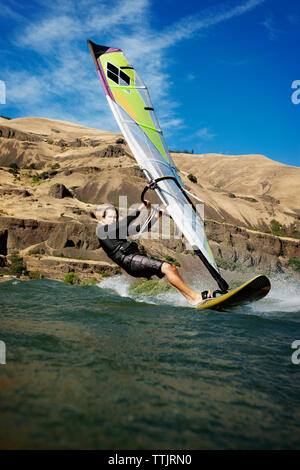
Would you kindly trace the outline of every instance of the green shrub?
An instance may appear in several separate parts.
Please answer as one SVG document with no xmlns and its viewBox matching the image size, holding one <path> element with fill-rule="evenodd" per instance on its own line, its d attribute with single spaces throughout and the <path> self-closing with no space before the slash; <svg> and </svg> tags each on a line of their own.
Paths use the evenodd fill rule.
<svg viewBox="0 0 300 470">
<path fill-rule="evenodd" d="M 37 183 L 41 182 L 41 180 L 38 175 L 34 175 L 33 177 L 32 175 L 32 181 L 33 183 Z"/>
<path fill-rule="evenodd" d="M 101 272 L 100 275 L 101 273 L 102 277 L 111 277 L 111 274 L 110 274 L 106 272 Z"/>
<path fill-rule="evenodd" d="M 274 219 L 271 222 L 271 232 L 275 235 L 280 236 L 284 236 L 286 235 L 285 230 L 279 222 Z"/>
<path fill-rule="evenodd" d="M 296 258 L 289 258 L 288 265 L 290 267 L 295 271 L 300 271 L 300 260 Z"/>
<path fill-rule="evenodd" d="M 197 183 L 197 177 L 190 173 L 188 176 L 188 178 L 191 182 L 196 183 Z"/>
<path fill-rule="evenodd" d="M 13 164 L 9 164 L 9 168 L 16 170 L 19 170 L 19 168 L 17 164 L 15 163 L 11 163 Z"/>
<path fill-rule="evenodd" d="M 40 250 L 38 249 L 33 249 L 32 251 L 31 249 L 28 253 L 29 255 L 33 255 L 40 254 Z"/>
<path fill-rule="evenodd" d="M 14 275 L 21 274 L 19 275 L 23 274 L 27 275 L 28 273 L 25 262 L 24 262 L 23 258 L 19 256 L 18 252 L 15 252 L 10 255 L 9 259 L 11 264 L 9 268 L 9 274 Z"/>
<path fill-rule="evenodd" d="M 73 271 L 67 273 L 64 278 L 63 281 L 66 283 L 73 284 L 71 285 L 76 285 L 80 284 L 80 280 L 78 275 Z"/>
<path fill-rule="evenodd" d="M 171 264 L 175 265 L 175 266 L 179 267 L 181 266 L 179 262 L 174 258 L 168 255 L 167 254 L 164 258 L 165 260 Z"/>
<path fill-rule="evenodd" d="M 82 285 L 85 286 L 91 285 L 95 285 L 97 284 L 97 280 L 93 278 L 89 279 L 83 282 Z"/>
<path fill-rule="evenodd" d="M 43 278 L 43 275 L 39 272 L 41 271 L 30 271 L 29 273 L 29 277 L 31 280 L 35 280 Z"/>
<path fill-rule="evenodd" d="M 169 152 L 172 153 L 183 153 L 190 154 L 194 154 L 194 149 L 191 150 L 193 151 L 186 150 L 188 149 L 180 150 L 173 150 L 169 149 Z"/>
<path fill-rule="evenodd" d="M 139 280 L 133 282 L 130 287 L 129 290 L 130 294 L 144 294 L 151 295 L 163 293 L 172 290 L 176 289 L 170 285 L 172 284 L 170 284 L 162 280 L 143 280 L 139 279 Z"/>
<path fill-rule="evenodd" d="M 29 165 L 25 165 L 24 164 L 23 169 L 36 169 L 35 164 L 36 163 L 32 163 L 28 166 Z"/>
<path fill-rule="evenodd" d="M 252 268 L 246 268 L 239 262 L 235 262 L 230 260 L 226 260 L 222 258 L 216 258 L 216 260 L 217 266 L 225 270 L 235 271 L 242 272 L 246 272 L 251 271 Z"/>
<path fill-rule="evenodd" d="M 15 163 L 13 163 L 9 165 L 9 173 L 14 174 L 12 175 L 17 176 L 19 173 L 19 168 L 17 164 Z"/>
<path fill-rule="evenodd" d="M 226 270 L 234 271 L 235 269 L 235 264 L 233 261 L 222 259 L 224 258 L 216 258 L 216 262 L 218 267 L 223 269 Z"/>
<path fill-rule="evenodd" d="M 95 269 L 95 273 L 101 275 L 103 277 L 111 277 L 113 274 L 103 271 L 102 271 L 99 269 Z M 121 270 L 119 269 L 117 269 L 116 272 L 116 274 L 121 274 Z"/>
</svg>

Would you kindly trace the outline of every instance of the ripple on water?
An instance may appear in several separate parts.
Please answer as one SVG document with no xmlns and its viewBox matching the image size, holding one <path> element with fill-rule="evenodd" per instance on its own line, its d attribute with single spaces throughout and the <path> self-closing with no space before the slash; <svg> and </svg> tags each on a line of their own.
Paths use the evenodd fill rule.
<svg viewBox="0 0 300 470">
<path fill-rule="evenodd" d="M 2 305 L 0 338 L 7 344 L 7 365 L 0 367 L 1 413 L 0 446 L 14 448 L 85 448 L 110 449 L 275 448 L 299 448 L 299 389 L 300 367 L 291 363 L 291 341 L 300 338 L 299 312 L 296 308 L 297 292 L 290 290 L 288 297 L 276 292 L 257 304 L 226 312 L 198 311 L 185 305 L 178 305 L 176 293 L 151 297 L 151 305 L 145 296 L 137 298 L 128 294 L 128 283 L 120 276 L 103 281 L 101 286 L 78 287 L 45 280 L 0 284 L 0 292 Z"/>
</svg>

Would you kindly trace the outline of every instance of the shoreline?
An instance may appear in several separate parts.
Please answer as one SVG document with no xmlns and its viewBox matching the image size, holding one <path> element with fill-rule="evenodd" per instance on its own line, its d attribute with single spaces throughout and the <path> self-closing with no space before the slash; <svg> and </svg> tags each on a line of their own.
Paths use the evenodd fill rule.
<svg viewBox="0 0 300 470">
<path fill-rule="evenodd" d="M 66 258 L 60 261 L 61 275 L 57 275 L 52 271 L 41 270 L 29 271 L 29 275 L 24 275 L 0 274 L 0 282 L 7 282 L 12 280 L 25 281 L 36 280 L 40 279 L 57 281 L 81 286 L 89 284 L 97 284 L 103 282 L 105 279 L 119 275 L 123 275 L 134 283 L 138 281 L 144 283 L 150 281 L 144 278 L 135 278 L 130 276 L 116 265 L 109 265 L 106 262 L 104 268 L 109 268 L 109 272 L 103 270 L 101 275 L 99 272 L 89 272 L 78 269 L 82 263 L 78 263 L 76 270 L 76 260 Z M 275 270 L 266 272 L 257 270 L 232 270 L 220 269 L 222 276 L 227 280 L 230 290 L 258 275 L 263 274 L 270 278 L 279 277 L 285 280 L 289 280 L 294 281 L 300 284 L 300 273 L 290 271 L 280 272 Z M 195 273 L 190 273 L 188 277 L 185 268 L 180 270 L 184 278 L 190 277 L 190 279 L 195 278 Z M 77 282 L 70 282 L 65 280 L 68 274 L 74 274 Z M 200 272 L 196 275 L 211 284 L 212 280 L 207 281 L 207 273 L 202 276 Z M 98 265 L 98 263 L 90 261 L 88 264 L 86 259 L 84 264 L 88 266 L 93 265 Z M 159 282 L 160 280 L 155 276 L 149 280 Z M 56 257 L 47 257 L 51 259 Z M 73 269 L 69 268 L 71 264 Z"/>
</svg>

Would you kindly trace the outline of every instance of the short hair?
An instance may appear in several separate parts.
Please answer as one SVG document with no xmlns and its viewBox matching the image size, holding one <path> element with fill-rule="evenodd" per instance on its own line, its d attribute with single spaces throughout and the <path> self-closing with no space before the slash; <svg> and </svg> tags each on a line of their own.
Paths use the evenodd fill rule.
<svg viewBox="0 0 300 470">
<path fill-rule="evenodd" d="M 119 212 L 117 208 L 113 206 L 109 207 L 108 207 L 104 210 L 103 217 L 104 219 L 106 216 L 106 214 L 108 210 L 114 210 L 116 212 L 117 222 L 119 219 Z"/>
</svg>

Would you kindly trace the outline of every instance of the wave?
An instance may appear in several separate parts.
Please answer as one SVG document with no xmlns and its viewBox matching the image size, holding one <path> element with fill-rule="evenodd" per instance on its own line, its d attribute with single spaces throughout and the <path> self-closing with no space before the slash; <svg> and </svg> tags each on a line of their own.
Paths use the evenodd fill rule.
<svg viewBox="0 0 300 470">
<path fill-rule="evenodd" d="M 137 294 L 130 293 L 130 288 L 132 281 L 128 278 L 122 275 L 119 275 L 106 279 L 97 285 L 99 288 L 106 289 L 116 292 L 120 297 L 130 298 L 138 302 L 142 302 L 150 304 L 161 305 L 183 306 L 187 307 L 188 305 L 185 299 L 179 292 L 173 291 L 157 294 L 149 294 L 151 295 L 145 293 Z"/>
<path fill-rule="evenodd" d="M 300 313 L 300 288 L 299 284 L 295 279 L 283 277 L 282 275 L 278 275 L 270 277 L 271 285 L 271 289 L 268 295 L 263 299 L 253 304 L 252 305 L 252 309 L 257 312 L 264 312 L 265 314 L 274 313 L 285 315 L 287 313 Z"/>
<path fill-rule="evenodd" d="M 271 282 L 271 289 L 268 295 L 263 299 L 247 306 L 244 313 L 251 313 L 260 314 L 265 316 L 277 314 L 275 316 L 285 315 L 288 313 L 300 313 L 300 287 L 298 282 L 291 278 L 287 278 L 280 275 L 276 275 L 270 278 Z M 136 294 L 130 293 L 130 288 L 132 281 L 124 275 L 119 275 L 106 279 L 98 284 L 98 288 L 112 290 L 121 297 L 129 298 L 139 302 L 161 305 L 166 305 L 195 308 L 190 306 L 179 292 L 171 291 L 153 295 L 146 294 Z M 195 287 L 199 291 L 204 289 L 203 285 Z"/>
</svg>

